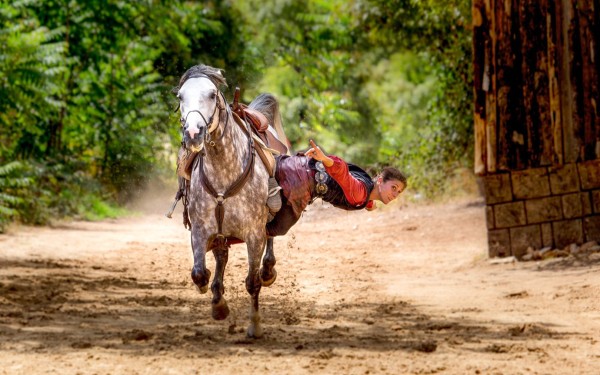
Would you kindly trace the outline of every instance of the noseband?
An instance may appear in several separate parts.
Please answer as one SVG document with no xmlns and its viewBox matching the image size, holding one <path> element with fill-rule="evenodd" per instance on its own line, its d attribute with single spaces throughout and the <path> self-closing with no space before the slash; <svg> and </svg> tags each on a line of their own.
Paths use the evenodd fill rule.
<svg viewBox="0 0 600 375">
<path fill-rule="evenodd" d="M 210 140 L 211 133 L 215 131 L 219 124 L 219 121 L 216 121 L 213 125 L 214 118 L 218 108 L 219 110 L 219 117 L 221 112 L 227 108 L 227 103 L 223 93 L 219 90 L 219 95 L 223 98 L 223 103 L 222 105 L 217 96 L 216 103 L 213 112 L 207 121 L 205 117 L 200 111 L 195 109 L 189 111 L 186 115 L 185 119 L 182 119 L 182 127 L 187 123 L 187 119 L 190 113 L 196 112 L 200 115 L 205 124 L 204 126 L 207 130 L 205 137 L 206 142 L 210 145 L 214 146 L 216 142 Z M 223 137 L 227 128 L 229 121 L 229 116 L 226 116 L 226 121 L 221 135 L 217 141 L 220 141 Z M 178 108 L 179 110 L 180 106 L 179 104 Z"/>
</svg>

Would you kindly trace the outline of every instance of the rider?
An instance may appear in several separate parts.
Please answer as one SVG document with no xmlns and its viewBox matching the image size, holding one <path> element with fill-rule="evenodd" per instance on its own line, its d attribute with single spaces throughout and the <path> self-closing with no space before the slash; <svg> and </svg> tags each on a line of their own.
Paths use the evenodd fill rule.
<svg viewBox="0 0 600 375">
<path fill-rule="evenodd" d="M 310 148 L 304 153 L 304 157 L 292 157 L 285 155 L 278 157 L 276 178 L 282 189 L 282 207 L 272 220 L 267 225 L 267 235 L 272 236 L 284 235 L 299 219 L 306 206 L 311 203 L 314 199 L 319 198 L 339 208 L 347 210 L 356 210 L 365 208 L 371 210 L 376 208 L 374 200 L 378 200 L 386 204 L 397 198 L 407 186 L 407 179 L 398 169 L 391 167 L 384 168 L 382 172 L 374 178 L 357 166 L 344 162 L 341 158 L 331 155 L 327 156 L 314 141 L 310 140 Z"/>
</svg>

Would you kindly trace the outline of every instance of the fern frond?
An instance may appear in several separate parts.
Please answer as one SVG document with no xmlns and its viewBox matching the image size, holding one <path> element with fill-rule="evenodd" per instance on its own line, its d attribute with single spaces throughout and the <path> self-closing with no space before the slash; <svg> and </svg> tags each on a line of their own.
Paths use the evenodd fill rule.
<svg viewBox="0 0 600 375">
<path fill-rule="evenodd" d="M 18 169 L 22 168 L 22 163 L 18 161 L 14 161 L 4 165 L 0 165 L 0 177 L 5 176 Z"/>
</svg>

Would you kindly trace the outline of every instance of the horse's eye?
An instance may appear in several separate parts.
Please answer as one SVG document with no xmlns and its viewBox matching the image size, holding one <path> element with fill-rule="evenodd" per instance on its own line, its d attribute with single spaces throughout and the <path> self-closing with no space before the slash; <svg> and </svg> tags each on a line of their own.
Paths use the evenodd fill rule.
<svg viewBox="0 0 600 375">
<path fill-rule="evenodd" d="M 213 100 L 216 98 L 216 93 L 214 92 L 213 91 L 210 95 L 210 99 Z"/>
</svg>

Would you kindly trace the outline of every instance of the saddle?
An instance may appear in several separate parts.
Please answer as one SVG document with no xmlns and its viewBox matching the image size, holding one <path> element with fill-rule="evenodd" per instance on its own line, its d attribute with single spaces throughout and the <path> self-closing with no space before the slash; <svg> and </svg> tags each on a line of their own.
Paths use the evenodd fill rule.
<svg viewBox="0 0 600 375">
<path fill-rule="evenodd" d="M 277 155 L 280 154 L 288 154 L 288 147 L 278 139 L 269 129 L 269 124 L 268 120 L 264 114 L 256 110 L 249 108 L 247 105 L 239 103 L 239 99 L 240 91 L 239 87 L 236 87 L 233 102 L 231 106 L 232 111 L 251 125 L 253 129 L 253 133 L 257 135 L 265 146 L 271 151 L 275 150 Z"/>
</svg>

